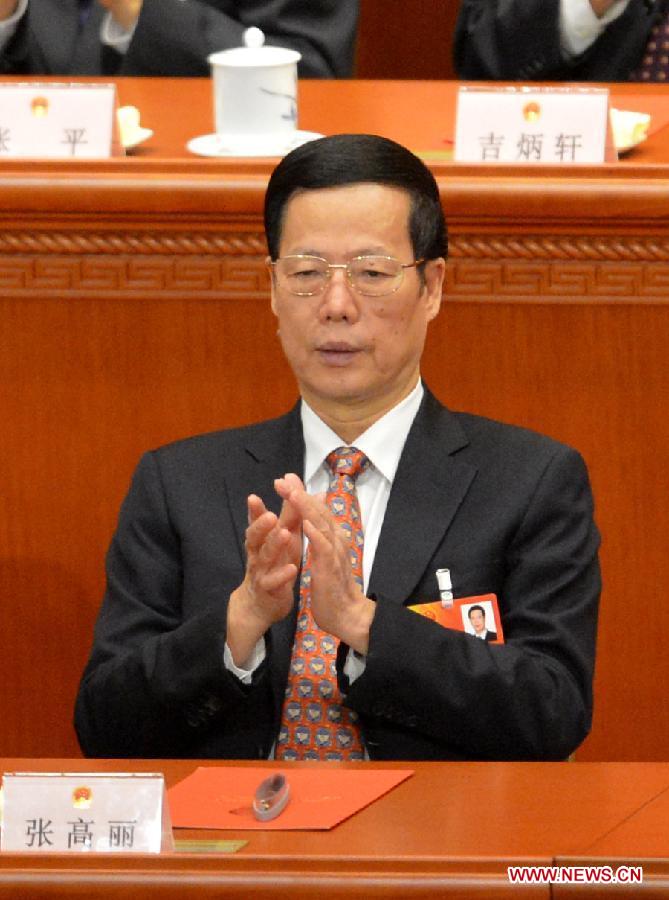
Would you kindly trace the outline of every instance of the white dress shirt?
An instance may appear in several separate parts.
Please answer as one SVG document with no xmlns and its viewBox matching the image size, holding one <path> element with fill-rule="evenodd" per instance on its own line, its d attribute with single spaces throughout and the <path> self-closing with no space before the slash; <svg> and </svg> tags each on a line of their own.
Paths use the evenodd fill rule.
<svg viewBox="0 0 669 900">
<path fill-rule="evenodd" d="M 404 445 L 424 395 L 423 385 L 420 379 L 412 392 L 356 439 L 353 445 L 367 456 L 372 464 L 357 478 L 356 487 L 361 513 L 364 537 L 363 556 L 363 588 L 366 594 L 370 575 L 390 493 Z M 307 493 L 314 494 L 327 491 L 329 480 L 329 469 L 325 460 L 329 453 L 343 445 L 342 439 L 323 422 L 303 399 L 301 406 L 301 414 L 305 446 L 305 462 L 303 478 Z M 265 640 L 260 638 L 250 658 L 240 667 L 235 665 L 227 643 L 224 652 L 224 665 L 247 685 L 251 682 L 253 672 L 265 658 Z M 350 651 L 345 666 L 345 673 L 352 682 L 364 671 L 364 657 Z"/>
<path fill-rule="evenodd" d="M 589 48 L 611 22 L 618 18 L 627 8 L 629 0 L 617 0 L 607 12 L 600 18 L 593 11 L 590 0 L 560 0 L 560 38 L 563 55 L 567 58 L 579 56 Z"/>
<path fill-rule="evenodd" d="M 100 36 L 101 43 L 110 46 L 117 52 L 123 54 L 127 52 L 135 30 L 136 25 L 128 30 L 121 27 L 113 18 L 109 11 L 102 21 Z M 0 52 L 3 51 L 17 30 L 20 21 L 28 9 L 29 0 L 20 0 L 17 9 L 8 19 L 0 21 Z"/>
</svg>

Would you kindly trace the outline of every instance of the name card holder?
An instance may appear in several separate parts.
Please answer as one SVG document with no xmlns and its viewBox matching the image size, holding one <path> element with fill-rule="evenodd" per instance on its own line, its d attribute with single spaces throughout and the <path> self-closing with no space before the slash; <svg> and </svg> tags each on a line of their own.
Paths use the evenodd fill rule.
<svg viewBox="0 0 669 900">
<path fill-rule="evenodd" d="M 6 773 L 3 778 L 4 812 L 0 846 L 3 851 L 64 853 L 83 852 L 156 853 L 174 850 L 172 831 L 163 775 L 157 773 Z"/>
<path fill-rule="evenodd" d="M 0 82 L 0 158 L 98 159 L 123 154 L 116 121 L 116 88 L 114 84 L 100 83 L 24 83 Z"/>
<path fill-rule="evenodd" d="M 607 88 L 571 87 L 536 87 L 520 86 L 478 87 L 462 86 L 458 94 L 454 158 L 456 162 L 479 163 L 499 163 L 517 165 L 561 165 L 602 163 L 606 159 L 609 93 Z"/>
</svg>

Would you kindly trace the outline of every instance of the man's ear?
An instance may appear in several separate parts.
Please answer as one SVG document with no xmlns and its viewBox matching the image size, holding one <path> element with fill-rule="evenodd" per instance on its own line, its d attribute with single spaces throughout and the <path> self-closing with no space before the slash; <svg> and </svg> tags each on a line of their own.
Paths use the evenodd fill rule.
<svg viewBox="0 0 669 900">
<path fill-rule="evenodd" d="M 425 284 L 424 289 L 426 309 L 429 321 L 435 318 L 439 312 L 442 301 L 444 276 L 445 277 L 445 258 L 439 257 L 439 258 L 428 260 L 424 265 L 424 278 Z"/>
</svg>

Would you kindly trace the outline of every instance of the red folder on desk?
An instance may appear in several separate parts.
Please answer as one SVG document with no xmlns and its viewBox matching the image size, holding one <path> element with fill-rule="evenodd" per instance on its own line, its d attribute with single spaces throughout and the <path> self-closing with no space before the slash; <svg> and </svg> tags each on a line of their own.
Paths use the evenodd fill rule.
<svg viewBox="0 0 669 900">
<path fill-rule="evenodd" d="M 324 766 L 308 764 L 303 768 L 293 768 L 292 764 L 283 768 L 227 766 L 200 767 L 192 774 L 169 790 L 168 796 L 173 828 L 248 830 L 328 830 L 376 800 L 412 775 L 414 770 L 406 769 L 381 770 L 368 768 L 352 770 L 339 768 L 337 764 Z M 279 817 L 270 821 L 259 821 L 253 816 L 252 801 L 259 784 L 269 776 L 280 772 L 285 774 L 291 790 L 290 802 Z"/>
</svg>

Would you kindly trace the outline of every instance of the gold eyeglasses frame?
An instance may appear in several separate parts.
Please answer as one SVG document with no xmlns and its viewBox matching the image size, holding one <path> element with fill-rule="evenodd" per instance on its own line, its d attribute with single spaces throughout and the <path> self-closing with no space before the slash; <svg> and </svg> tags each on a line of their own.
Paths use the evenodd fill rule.
<svg viewBox="0 0 669 900">
<path fill-rule="evenodd" d="M 351 289 L 355 292 L 364 296 L 376 297 L 387 296 L 398 291 L 403 282 L 404 269 L 417 267 L 426 262 L 426 258 L 421 258 L 405 265 L 394 257 L 378 254 L 366 254 L 355 257 L 345 263 L 337 264 L 329 263 L 325 258 L 309 254 L 291 254 L 284 257 L 279 257 L 275 260 L 270 259 L 268 263 L 275 275 L 277 283 L 296 296 L 318 296 L 324 292 L 331 279 L 331 273 L 333 269 L 341 269 L 346 271 L 347 279 Z M 397 275 L 401 275 L 397 283 L 389 290 L 378 293 L 372 293 L 362 290 L 354 283 L 351 266 L 358 261 L 366 259 L 382 259 L 396 262 L 399 267 Z M 314 291 L 296 291 L 284 284 L 278 276 L 276 266 L 284 260 L 294 260 L 292 259 L 316 260 L 326 266 L 325 276 L 321 289 Z"/>
</svg>

